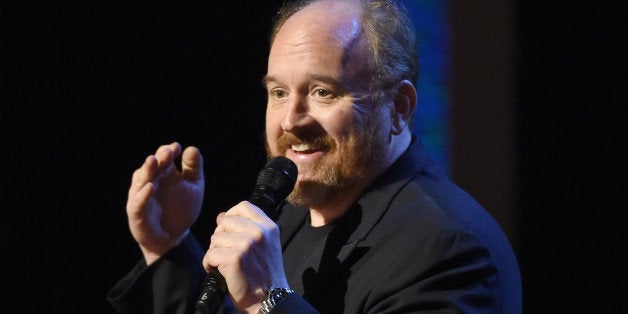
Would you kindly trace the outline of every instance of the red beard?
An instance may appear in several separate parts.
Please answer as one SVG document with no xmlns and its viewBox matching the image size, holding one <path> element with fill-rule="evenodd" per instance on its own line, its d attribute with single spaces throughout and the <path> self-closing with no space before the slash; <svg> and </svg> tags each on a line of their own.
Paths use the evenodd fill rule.
<svg viewBox="0 0 628 314">
<path fill-rule="evenodd" d="M 382 122 L 375 117 L 366 120 L 366 126 L 358 129 L 353 128 L 347 136 L 336 141 L 326 134 L 311 136 L 296 135 L 292 133 L 283 133 L 277 140 L 277 154 L 285 156 L 288 149 L 294 144 L 302 144 L 306 143 L 325 151 L 325 156 L 309 163 L 303 163 L 295 162 L 299 169 L 299 176 L 293 191 L 286 200 L 298 206 L 321 208 L 334 203 L 336 199 L 346 194 L 346 189 L 354 186 L 356 181 L 362 180 L 372 164 L 381 158 L 386 144 L 381 127 Z M 314 174 L 315 179 L 302 180 L 304 173 Z M 268 158 L 273 157 L 266 140 Z"/>
</svg>

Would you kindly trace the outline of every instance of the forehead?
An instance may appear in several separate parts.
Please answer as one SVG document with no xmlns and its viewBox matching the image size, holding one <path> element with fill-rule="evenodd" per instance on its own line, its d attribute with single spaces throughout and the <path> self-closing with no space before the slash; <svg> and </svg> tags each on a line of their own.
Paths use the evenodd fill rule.
<svg viewBox="0 0 628 314">
<path fill-rule="evenodd" d="M 285 67 L 293 67 L 295 63 L 289 64 L 289 60 L 298 60 L 301 67 L 306 62 L 315 67 L 321 66 L 334 67 L 342 71 L 346 75 L 351 76 L 356 73 L 355 69 L 363 68 L 363 59 L 357 53 L 361 36 L 362 36 L 360 21 L 361 8 L 359 3 L 350 1 L 320 1 L 305 7 L 290 17 L 283 25 L 274 38 L 271 48 L 269 59 L 269 72 Z"/>
</svg>

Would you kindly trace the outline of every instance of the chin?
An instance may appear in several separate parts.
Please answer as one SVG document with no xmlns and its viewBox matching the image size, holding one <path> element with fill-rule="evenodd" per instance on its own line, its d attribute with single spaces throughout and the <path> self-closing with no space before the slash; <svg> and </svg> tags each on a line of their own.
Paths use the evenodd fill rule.
<svg viewBox="0 0 628 314">
<path fill-rule="evenodd" d="M 288 196 L 287 201 L 294 205 L 302 207 L 319 207 L 323 206 L 331 200 L 330 196 L 333 195 L 336 188 L 322 182 L 316 181 L 298 181 L 292 193 Z"/>
</svg>

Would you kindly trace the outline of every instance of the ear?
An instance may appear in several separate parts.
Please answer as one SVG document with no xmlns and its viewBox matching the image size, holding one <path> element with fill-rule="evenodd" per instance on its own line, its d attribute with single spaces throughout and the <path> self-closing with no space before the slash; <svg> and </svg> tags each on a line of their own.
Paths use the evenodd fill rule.
<svg viewBox="0 0 628 314">
<path fill-rule="evenodd" d="M 398 135 L 410 124 L 416 105 L 417 93 L 415 88 L 411 82 L 407 80 L 403 80 L 396 88 L 395 94 L 393 98 L 393 102 L 392 113 L 393 123 L 391 131 L 392 135 Z"/>
</svg>

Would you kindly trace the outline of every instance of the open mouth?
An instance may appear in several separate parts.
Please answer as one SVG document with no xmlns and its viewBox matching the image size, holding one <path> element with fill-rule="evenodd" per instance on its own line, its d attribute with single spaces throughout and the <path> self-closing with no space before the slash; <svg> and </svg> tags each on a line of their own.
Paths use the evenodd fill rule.
<svg viewBox="0 0 628 314">
<path fill-rule="evenodd" d="M 310 144 L 304 143 L 302 144 L 295 144 L 291 145 L 291 149 L 295 152 L 299 154 L 305 154 L 312 153 L 316 151 L 322 150 L 324 148 L 321 146 L 315 146 Z"/>
</svg>

